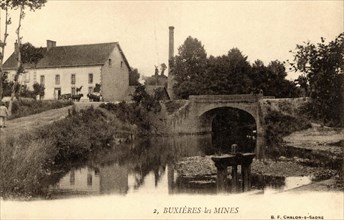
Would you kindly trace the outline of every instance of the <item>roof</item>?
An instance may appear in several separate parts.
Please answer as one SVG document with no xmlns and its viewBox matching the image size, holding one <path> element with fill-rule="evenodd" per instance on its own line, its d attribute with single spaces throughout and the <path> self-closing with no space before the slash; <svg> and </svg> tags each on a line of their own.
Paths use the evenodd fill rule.
<svg viewBox="0 0 344 220">
<path fill-rule="evenodd" d="M 111 43 L 92 44 L 82 45 L 58 46 L 52 47 L 48 52 L 46 48 L 44 48 L 44 57 L 37 63 L 36 68 L 52 68 L 67 67 L 90 66 L 103 65 L 108 59 L 111 53 L 115 47 L 118 47 L 121 54 L 128 67 L 130 68 L 129 64 L 125 57 L 123 52 L 120 47 L 118 42 L 113 42 Z M 17 68 L 17 63 L 16 54 L 12 52 L 12 54 L 6 61 L 3 66 L 3 68 L 9 70 Z M 33 68 L 33 65 L 27 64 L 29 65 L 25 65 L 26 68 Z"/>
</svg>

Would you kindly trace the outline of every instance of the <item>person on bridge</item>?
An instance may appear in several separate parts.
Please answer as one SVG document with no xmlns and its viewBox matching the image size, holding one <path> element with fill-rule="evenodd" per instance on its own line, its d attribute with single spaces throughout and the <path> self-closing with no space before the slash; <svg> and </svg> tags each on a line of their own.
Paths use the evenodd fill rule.
<svg viewBox="0 0 344 220">
<path fill-rule="evenodd" d="M 4 103 L 2 101 L 0 104 L 0 128 L 2 128 L 6 127 L 6 123 L 7 117 L 9 114 L 9 113 Z"/>
</svg>

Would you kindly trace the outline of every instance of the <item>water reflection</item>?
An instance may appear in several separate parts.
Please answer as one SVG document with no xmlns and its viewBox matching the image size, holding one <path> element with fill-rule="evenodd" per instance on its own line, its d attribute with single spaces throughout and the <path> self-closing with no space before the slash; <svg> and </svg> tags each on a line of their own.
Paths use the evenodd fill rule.
<svg viewBox="0 0 344 220">
<path fill-rule="evenodd" d="M 216 175 L 202 176 L 187 179 L 183 176 L 179 176 L 175 168 L 175 163 L 182 158 L 186 157 L 210 155 L 214 153 L 211 147 L 212 141 L 210 134 L 200 136 L 185 136 L 174 138 L 162 137 L 149 139 L 131 144 L 119 144 L 96 155 L 93 159 L 83 166 L 78 168 L 73 167 L 55 184 L 48 188 L 53 198 L 68 196 L 84 195 L 105 194 L 118 194 L 122 195 L 135 194 L 157 193 L 164 194 L 197 193 L 216 194 Z M 268 186 L 274 189 L 281 189 L 292 181 L 284 178 L 257 176 L 252 175 L 252 187 L 255 189 L 263 189 Z M 306 184 L 302 180 L 300 184 Z"/>
</svg>

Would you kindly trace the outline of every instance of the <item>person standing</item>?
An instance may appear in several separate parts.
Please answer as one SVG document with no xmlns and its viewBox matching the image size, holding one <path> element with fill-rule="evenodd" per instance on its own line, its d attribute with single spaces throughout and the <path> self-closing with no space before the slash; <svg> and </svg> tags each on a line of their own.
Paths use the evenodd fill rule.
<svg viewBox="0 0 344 220">
<path fill-rule="evenodd" d="M 7 117 L 9 114 L 8 110 L 7 109 L 7 108 L 4 103 L 1 102 L 0 105 L 0 127 L 2 128 L 6 127 L 6 123 Z"/>
</svg>

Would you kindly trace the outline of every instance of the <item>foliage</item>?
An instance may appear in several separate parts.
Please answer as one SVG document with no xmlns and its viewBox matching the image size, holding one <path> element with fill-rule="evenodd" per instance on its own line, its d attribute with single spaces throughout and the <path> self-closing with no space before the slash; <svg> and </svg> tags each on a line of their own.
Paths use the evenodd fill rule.
<svg viewBox="0 0 344 220">
<path fill-rule="evenodd" d="M 200 88 L 202 88 L 203 80 L 202 80 L 205 75 L 207 55 L 204 47 L 201 42 L 196 39 L 189 36 L 179 48 L 178 51 L 178 55 L 174 59 L 172 68 L 171 72 L 172 71 L 175 77 L 176 83 L 173 88 L 176 95 L 181 98 L 185 99 L 190 95 L 195 95 L 199 94 Z"/>
<path fill-rule="evenodd" d="M 321 42 L 315 45 L 315 44 L 308 42 L 303 45 L 297 45 L 295 54 L 294 55 L 294 63 L 292 63 L 294 70 L 302 72 L 307 81 L 306 83 L 304 78 L 302 82 L 305 88 L 308 83 L 309 87 L 308 92 L 311 98 L 311 102 L 309 108 L 310 113 L 317 119 L 323 120 L 326 123 L 334 125 L 344 125 L 343 111 L 344 103 L 343 104 L 344 84 L 344 33 L 341 33 L 335 40 L 325 43 L 325 39 L 321 38 Z"/>
<path fill-rule="evenodd" d="M 275 96 L 276 98 L 297 97 L 300 95 L 300 90 L 297 88 L 296 83 L 285 79 L 287 75 L 286 70 L 284 64 L 278 61 L 274 61 L 270 62 L 268 66 L 265 66 L 262 61 L 256 60 L 252 66 L 252 70 L 250 78 L 251 78 L 253 83 L 252 90 L 255 91 L 263 91 L 263 94 L 267 96 Z"/>
<path fill-rule="evenodd" d="M 43 58 L 43 51 L 44 51 L 42 47 L 38 48 L 34 47 L 31 43 L 27 42 L 27 43 L 22 44 L 20 49 L 21 55 L 21 57 L 23 64 L 28 63 L 32 64 L 36 64 L 40 61 L 39 60 Z"/>
<path fill-rule="evenodd" d="M 211 56 L 208 60 L 207 69 L 207 73 L 204 79 L 203 85 L 203 89 L 202 94 L 238 94 L 249 93 L 250 88 L 252 83 L 249 77 L 250 69 L 251 68 L 246 56 L 244 56 L 240 50 L 236 48 L 232 48 L 226 56 L 216 57 Z"/>
<path fill-rule="evenodd" d="M 155 113 L 159 112 L 161 109 L 161 107 L 159 101 L 161 97 L 160 96 L 161 94 L 157 93 L 159 92 L 156 92 L 152 95 L 150 95 L 146 92 L 145 87 L 144 85 L 141 85 L 137 86 L 133 94 L 132 95 L 132 99 L 135 103 L 135 104 L 140 106 L 145 110 L 149 112 L 149 111 L 153 111 Z"/>
<path fill-rule="evenodd" d="M 266 150 L 268 155 L 273 157 L 280 156 L 279 154 L 280 148 L 279 150 L 280 145 L 283 141 L 283 137 L 288 135 L 295 131 L 306 129 L 311 127 L 309 120 L 302 116 L 292 117 L 294 116 L 284 114 L 278 111 L 273 110 L 268 112 L 268 114 L 264 117 L 265 123 L 264 128 L 265 126 L 265 135 L 266 143 L 268 148 Z"/>
<path fill-rule="evenodd" d="M 112 145 L 117 126 L 115 120 L 109 120 L 101 110 L 95 110 L 91 108 L 71 115 L 63 120 L 55 122 L 29 134 L 23 134 L 18 138 L 10 138 L 5 141 L 5 146 L 1 146 L 1 167 L 7 167 L 0 170 L 0 179 L 1 183 L 0 188 L 0 196 L 5 198 L 11 196 L 24 197 L 29 198 L 34 195 L 41 195 L 47 194 L 47 188 L 65 174 L 71 167 L 84 162 L 91 158 L 91 155 L 99 151 Z"/>
<path fill-rule="evenodd" d="M 180 108 L 186 104 L 186 101 L 180 100 L 175 100 L 171 101 L 168 101 L 164 102 L 165 107 L 166 105 L 166 111 L 169 113 L 167 114 L 172 114 L 178 110 Z"/>
<path fill-rule="evenodd" d="M 10 96 L 11 94 L 12 89 L 13 85 L 13 82 L 8 80 L 8 72 L 4 72 L 1 79 L 2 85 L 1 83 L 2 87 L 2 89 L 1 87 L 3 94 L 2 92 L 2 96 L 0 96 L 0 98 L 1 100 L 3 96 Z"/>
<path fill-rule="evenodd" d="M 266 67 L 262 62 L 258 60 L 251 66 L 247 59 L 248 59 L 238 48 L 234 48 L 228 51 L 227 55 L 215 57 L 211 56 L 207 58 L 206 52 L 200 41 L 189 36 L 178 50 L 178 54 L 172 62 L 173 66 L 172 71 L 175 76 L 175 80 L 174 91 L 177 96 L 184 99 L 191 95 L 211 94 L 215 95 L 220 94 L 247 94 L 252 92 L 263 91 L 264 95 L 279 97 L 295 97 L 299 96 L 299 91 L 295 83 L 284 79 L 287 75 L 284 64 L 278 61 L 273 61 Z"/>
<path fill-rule="evenodd" d="M 37 95 L 42 96 L 44 96 L 45 92 L 45 88 L 43 84 L 35 83 L 33 85 L 33 90 L 34 88 L 33 94 L 35 97 L 35 99 Z"/>
<path fill-rule="evenodd" d="M 33 11 L 37 10 L 35 9 L 39 9 L 48 1 L 46 0 L 5 0 L 7 1 L 2 1 L 1 6 L 1 8 L 9 7 L 10 8 L 15 9 L 22 6 L 22 7 L 26 7 Z"/>
<path fill-rule="evenodd" d="M 129 86 L 136 86 L 140 84 L 139 82 L 140 74 L 138 71 L 138 69 L 134 68 L 136 69 L 132 69 L 129 73 Z"/>
</svg>

